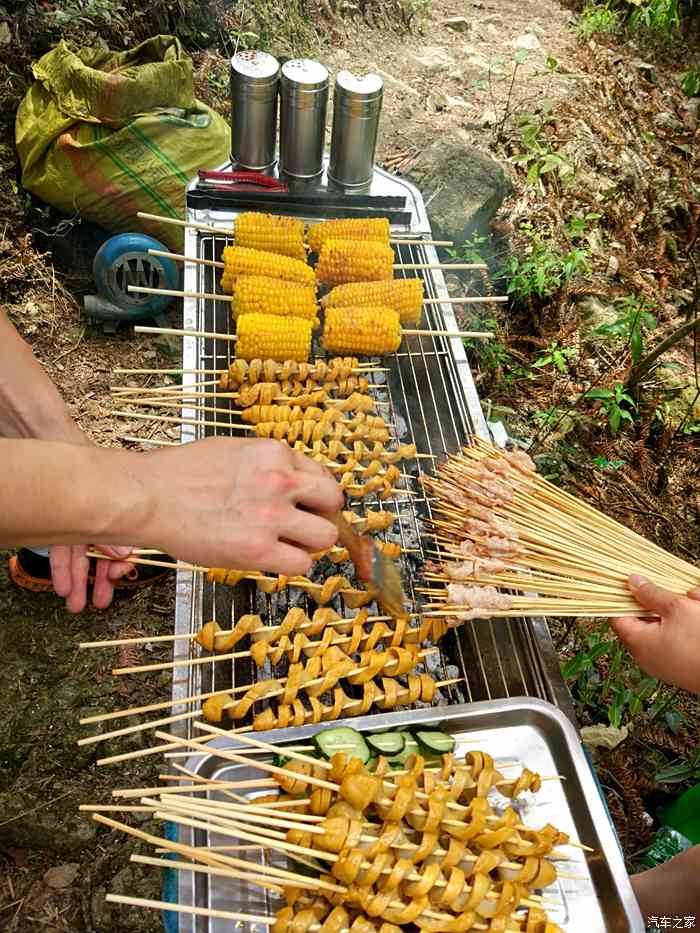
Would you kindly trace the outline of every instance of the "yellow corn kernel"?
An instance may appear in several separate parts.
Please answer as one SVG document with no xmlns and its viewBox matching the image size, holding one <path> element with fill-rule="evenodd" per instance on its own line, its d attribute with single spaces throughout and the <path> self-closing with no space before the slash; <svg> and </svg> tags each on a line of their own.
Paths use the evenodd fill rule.
<svg viewBox="0 0 700 933">
<path fill-rule="evenodd" d="M 322 221 L 309 227 L 307 235 L 308 243 L 311 249 L 318 254 L 326 240 L 331 239 L 369 240 L 382 242 L 385 246 L 389 244 L 390 226 L 388 219 L 384 218 L 352 218 L 350 219 L 338 219 Z"/>
<path fill-rule="evenodd" d="M 237 330 L 236 354 L 238 358 L 249 361 L 253 359 L 306 362 L 310 353 L 313 322 L 307 318 L 286 317 L 257 313 L 249 313 L 238 318 Z"/>
<path fill-rule="evenodd" d="M 349 352 L 367 356 L 382 355 L 397 351 L 401 341 L 401 328 L 398 314 L 390 308 L 379 306 L 350 307 L 331 307 L 326 310 L 322 346 L 328 352 Z"/>
<path fill-rule="evenodd" d="M 376 241 L 342 240 L 327 239 L 322 247 L 316 269 L 317 281 L 330 285 L 337 285 L 342 283 L 385 280 L 393 278 L 394 253 L 390 246 Z"/>
<path fill-rule="evenodd" d="M 306 252 L 304 244 L 304 221 L 292 217 L 280 216 L 259 212 L 245 212 L 238 215 L 235 221 L 235 241 L 237 246 L 285 255 L 306 262 Z"/>
<path fill-rule="evenodd" d="M 237 279 L 233 289 L 232 312 L 234 320 L 241 315 L 255 312 L 260 313 L 307 318 L 313 319 L 317 327 L 317 307 L 314 287 L 258 275 L 241 275 Z"/>
<path fill-rule="evenodd" d="M 419 277 L 370 282 L 353 282 L 336 286 L 322 299 L 321 304 L 325 307 L 339 307 L 377 305 L 390 307 L 398 313 L 402 325 L 414 327 L 420 323 L 423 299 L 423 282 Z"/>
<path fill-rule="evenodd" d="M 278 254 L 237 246 L 223 248 L 224 271 L 221 280 L 221 286 L 224 291 L 231 293 L 237 279 L 243 275 L 254 275 L 280 279 L 310 286 L 315 286 L 315 276 L 312 268 L 302 261 Z"/>
</svg>

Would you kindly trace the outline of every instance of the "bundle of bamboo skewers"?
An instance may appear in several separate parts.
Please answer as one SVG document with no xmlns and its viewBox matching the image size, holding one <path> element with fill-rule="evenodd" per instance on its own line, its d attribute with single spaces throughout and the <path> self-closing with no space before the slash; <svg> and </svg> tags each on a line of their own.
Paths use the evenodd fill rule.
<svg viewBox="0 0 700 933">
<path fill-rule="evenodd" d="M 81 806 L 95 821 L 136 838 L 162 852 L 180 857 L 177 862 L 139 854 L 131 857 L 136 863 L 208 875 L 247 886 L 249 903 L 257 904 L 252 888 L 261 889 L 260 904 L 271 895 L 280 906 L 274 916 L 162 902 L 109 894 L 108 902 L 266 925 L 279 933 L 400 933 L 404 928 L 449 933 L 562 933 L 547 916 L 547 908 L 561 906 L 552 884 L 559 878 L 582 880 L 582 876 L 559 870 L 558 861 L 576 861 L 566 848 L 594 851 L 548 824 L 538 829 L 524 824 L 511 803 L 525 791 L 537 792 L 545 779 L 525 768 L 518 776 L 506 778 L 489 753 L 469 750 L 461 759 L 448 752 L 432 763 L 414 753 L 399 770 L 391 770 L 382 756 L 369 771 L 350 744 L 325 757 L 311 757 L 314 745 L 275 746 L 253 736 L 242 736 L 235 746 L 212 747 L 203 743 L 226 733 L 205 724 L 203 740 L 178 740 L 164 733 L 159 736 L 180 747 L 207 753 L 247 772 L 239 779 L 215 779 L 175 764 L 178 775 L 160 775 L 171 786 L 113 790 L 114 804 Z M 206 833 L 207 845 L 186 844 L 145 832 L 103 814 L 114 812 L 146 813 L 150 818 Z M 493 791 L 501 793 L 506 809 L 495 808 Z M 287 763 L 273 764 L 271 757 L 282 755 Z M 280 867 L 279 856 L 287 857 L 286 867 Z"/>
<path fill-rule="evenodd" d="M 633 598 L 627 586 L 628 576 L 640 572 L 657 584 L 682 595 L 700 584 L 700 570 L 537 475 L 530 457 L 520 452 L 505 452 L 475 437 L 471 444 L 438 466 L 435 477 L 424 480 L 435 501 L 430 523 L 439 547 L 438 560 L 427 565 L 424 576 L 429 585 L 419 590 L 428 598 L 428 615 L 434 612 L 462 621 L 478 618 L 529 615 L 583 617 L 647 615 Z"/>
</svg>

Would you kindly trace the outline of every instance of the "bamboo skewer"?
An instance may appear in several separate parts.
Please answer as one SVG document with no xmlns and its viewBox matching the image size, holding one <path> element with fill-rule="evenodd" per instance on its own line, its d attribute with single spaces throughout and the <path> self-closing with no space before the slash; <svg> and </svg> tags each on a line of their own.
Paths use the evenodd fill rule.
<svg viewBox="0 0 700 933">
<path fill-rule="evenodd" d="M 423 298 L 424 305 L 494 303 L 503 303 L 509 300 L 509 296 L 471 296 L 453 297 L 449 296 L 442 298 Z M 179 262 L 189 262 L 223 270 L 225 266 L 224 262 L 211 260 L 199 257 L 189 257 L 185 255 L 153 249 L 148 249 L 149 255 L 170 259 Z M 409 264 L 395 265 L 394 268 L 411 269 L 438 268 L 465 269 L 483 269 L 487 267 L 477 264 L 446 263 L 439 266 L 419 264 Z M 171 296 L 224 301 L 231 301 L 232 296 L 228 294 L 168 291 Z"/>
<path fill-rule="evenodd" d="M 284 746 L 284 756 L 300 762 L 319 767 L 325 770 L 332 770 L 333 767 L 331 763 L 322 759 L 309 757 L 290 747 Z M 236 733 L 236 739 L 247 744 L 276 755 L 279 751 L 278 747 L 253 736 Z M 208 723 L 196 723 L 195 727 L 206 732 L 220 737 L 224 736 L 228 737 L 230 734 Z M 395 787 L 390 779 L 397 773 L 389 771 L 385 776 L 383 782 L 384 786 Z M 423 792 L 415 791 L 415 798 L 429 800 L 429 795 Z M 448 801 L 446 808 L 459 809 L 461 805 Z M 514 828 L 525 830 L 532 829 L 522 824 L 516 824 Z M 561 780 L 561 776 L 555 775 L 548 780 Z M 587 851 L 595 851 L 587 846 L 580 846 Z M 306 780 L 306 775 L 302 775 L 299 780 Z M 276 769 L 284 775 L 284 769 Z M 261 770 L 270 770 L 275 765 Z M 255 761 L 256 766 L 262 763 Z M 162 734 L 160 738 L 166 738 Z M 339 789 L 337 784 L 335 790 Z"/>
<path fill-rule="evenodd" d="M 182 227 L 226 237 L 235 238 L 235 230 L 231 228 L 224 228 L 203 224 L 194 223 L 189 221 L 142 212 L 138 212 L 137 217 L 158 222 Z M 389 243 L 400 244 L 430 245 L 450 247 L 454 245 L 452 240 L 442 240 L 424 239 L 420 237 L 397 237 L 389 239 Z M 154 250 L 148 250 L 156 255 L 167 255 Z"/>
<path fill-rule="evenodd" d="M 112 894 L 106 894 L 105 900 L 110 903 L 153 909 L 161 911 L 170 911 L 232 921 L 264 924 L 271 927 L 276 921 L 275 917 L 247 914 L 182 904 L 129 896 Z"/>
<path fill-rule="evenodd" d="M 207 574 L 214 568 L 210 568 L 185 562 L 178 562 L 156 561 L 145 558 L 131 558 L 130 563 L 159 567 L 187 572 Z M 304 590 L 315 589 L 319 585 L 311 581 L 296 581 L 291 577 L 286 585 Z M 256 571 L 245 571 L 244 578 L 252 581 L 259 580 L 274 582 L 277 578 L 264 575 Z M 97 559 L 112 560 L 123 560 L 123 558 L 116 558 L 98 552 L 90 551 L 86 555 Z M 364 591 L 349 589 L 338 590 L 339 594 L 348 593 L 357 594 Z M 409 493 L 408 490 L 400 489 L 396 492 Z"/>
<path fill-rule="evenodd" d="M 215 332 L 187 329 L 169 328 L 135 325 L 134 333 L 152 333 L 188 337 L 195 337 L 233 341 L 237 341 L 237 336 Z M 409 329 L 401 328 L 401 334 L 411 336 L 435 336 L 465 338 L 478 339 L 478 338 L 489 339 L 495 336 L 493 332 L 479 331 L 455 331 L 432 329 Z M 174 294 L 171 290 L 156 289 L 129 285 L 128 292 L 150 294 Z M 220 299 L 217 296 L 207 296 Z"/>
</svg>

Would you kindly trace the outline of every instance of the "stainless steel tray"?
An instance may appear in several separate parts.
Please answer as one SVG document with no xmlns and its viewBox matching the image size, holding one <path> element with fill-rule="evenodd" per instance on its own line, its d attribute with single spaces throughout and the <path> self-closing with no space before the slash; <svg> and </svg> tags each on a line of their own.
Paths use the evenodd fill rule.
<svg viewBox="0 0 700 933">
<path fill-rule="evenodd" d="M 590 855 L 576 849 L 570 861 L 557 863 L 562 871 L 582 876 L 584 880 L 559 879 L 550 890 L 560 906 L 547 908 L 552 918 L 569 933 L 644 933 L 644 924 L 629 882 L 620 848 L 577 734 L 567 717 L 553 705 L 535 698 L 524 697 L 370 716 L 342 722 L 360 731 L 387 729 L 410 723 L 438 724 L 457 739 L 457 755 L 479 747 L 499 761 L 515 761 L 545 776 L 560 774 L 563 781 L 546 781 L 537 796 L 527 795 L 519 805 L 523 821 L 536 828 L 549 822 L 595 849 Z M 237 882 L 181 871 L 179 881 L 179 903 L 255 913 L 273 913 L 280 905 L 264 891 Z M 209 754 L 193 756 L 186 767 L 204 777 L 225 780 L 243 780 L 260 776 L 260 772 L 244 765 L 234 765 Z M 232 924 L 220 920 L 180 915 L 180 933 L 230 933 Z M 323 726 L 308 726 L 259 734 L 261 739 L 280 745 L 309 738 Z M 181 827 L 181 841 L 199 846 L 234 845 L 236 840 Z M 234 738 L 216 739 L 210 747 L 232 748 L 237 746 Z M 265 933 L 266 927 L 242 924 L 238 929 L 253 933 Z M 270 863 L 286 867 L 284 859 L 275 855 Z"/>
</svg>

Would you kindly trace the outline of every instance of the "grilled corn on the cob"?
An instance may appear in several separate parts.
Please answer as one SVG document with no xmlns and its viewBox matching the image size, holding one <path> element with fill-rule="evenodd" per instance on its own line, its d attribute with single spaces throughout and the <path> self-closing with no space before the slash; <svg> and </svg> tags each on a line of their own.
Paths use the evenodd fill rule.
<svg viewBox="0 0 700 933">
<path fill-rule="evenodd" d="M 393 274 L 394 253 L 390 246 L 376 241 L 342 240 L 327 239 L 321 249 L 316 269 L 316 276 L 319 281 L 329 285 L 337 285 L 342 283 L 375 281 L 391 279 Z"/>
<path fill-rule="evenodd" d="M 244 275 L 255 275 L 286 280 L 310 286 L 315 285 L 315 277 L 312 268 L 300 260 L 274 253 L 237 246 L 227 246 L 223 251 L 224 270 L 221 280 L 221 286 L 224 291 L 231 293 L 238 277 Z"/>
<path fill-rule="evenodd" d="M 306 253 L 304 242 L 304 222 L 296 218 L 259 212 L 243 212 L 237 216 L 235 223 L 235 241 L 237 246 L 285 255 L 306 262 Z"/>
<path fill-rule="evenodd" d="M 270 314 L 250 313 L 238 318 L 236 351 L 237 357 L 243 360 L 251 360 L 255 359 L 306 362 L 310 353 L 313 322 L 307 318 L 285 317 Z"/>
<path fill-rule="evenodd" d="M 389 245 L 390 225 L 387 218 L 353 218 L 349 219 L 337 219 L 322 221 L 309 227 L 307 235 L 309 247 L 318 254 L 327 239 L 373 240 Z"/>
<path fill-rule="evenodd" d="M 337 285 L 320 301 L 325 308 L 334 307 L 375 306 L 380 305 L 390 307 L 398 313 L 402 325 L 414 327 L 420 323 L 423 299 L 423 283 L 420 277 L 369 282 L 355 282 Z"/>
<path fill-rule="evenodd" d="M 379 306 L 348 307 L 331 307 L 326 310 L 322 346 L 328 352 L 337 352 L 346 351 L 363 355 L 383 355 L 396 351 L 401 343 L 401 328 L 398 314 L 391 308 Z"/>
<path fill-rule="evenodd" d="M 256 275 L 242 275 L 237 278 L 233 289 L 232 310 L 234 318 L 250 313 L 260 313 L 299 317 L 312 319 L 317 327 L 315 290 L 312 286 Z"/>
</svg>

